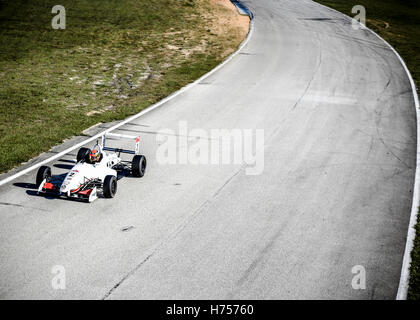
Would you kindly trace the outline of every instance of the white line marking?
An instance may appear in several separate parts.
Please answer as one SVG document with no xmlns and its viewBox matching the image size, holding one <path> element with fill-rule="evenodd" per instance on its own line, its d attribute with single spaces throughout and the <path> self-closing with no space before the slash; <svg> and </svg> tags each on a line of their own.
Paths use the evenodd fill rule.
<svg viewBox="0 0 420 320">
<path fill-rule="evenodd" d="M 410 72 L 401 56 L 398 53 L 390 44 L 374 31 L 364 25 L 359 23 L 361 25 L 382 40 L 394 53 L 396 55 L 407 74 L 412 90 L 416 111 L 417 135 L 416 166 L 412 205 L 410 219 L 407 233 L 407 237 L 399 285 L 396 300 L 406 300 L 408 292 L 410 272 L 411 254 L 413 247 L 415 235 L 415 224 L 416 224 L 420 198 L 419 197 L 420 164 L 419 154 L 420 146 L 420 128 L 419 124 L 420 118 L 420 111 L 418 95 L 416 89 L 415 83 Z M 352 18 L 334 9 L 318 3 L 319 4 L 352 20 Z"/>
<path fill-rule="evenodd" d="M 105 134 L 109 133 L 114 130 L 140 117 L 157 108 L 193 87 L 203 80 L 207 78 L 220 69 L 235 57 L 247 44 L 252 36 L 254 28 L 254 24 L 253 20 L 250 20 L 250 28 L 247 36 L 238 49 L 224 60 L 222 63 L 198 79 L 165 98 L 145 109 L 139 113 L 132 116 L 114 126 L 87 139 L 55 155 L 14 174 L 0 181 L 0 186 L 4 185 L 23 175 L 24 175 L 40 167 L 41 166 L 53 161 L 78 148 L 101 137 Z"/>
</svg>

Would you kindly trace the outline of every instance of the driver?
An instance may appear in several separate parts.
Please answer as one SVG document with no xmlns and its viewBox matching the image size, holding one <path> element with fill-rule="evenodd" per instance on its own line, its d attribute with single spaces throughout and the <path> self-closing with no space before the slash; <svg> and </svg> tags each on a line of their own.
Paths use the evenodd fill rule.
<svg viewBox="0 0 420 320">
<path fill-rule="evenodd" d="M 89 155 L 89 159 L 92 164 L 100 162 L 101 156 L 100 148 L 95 148 L 93 149 L 92 149 Z"/>
</svg>

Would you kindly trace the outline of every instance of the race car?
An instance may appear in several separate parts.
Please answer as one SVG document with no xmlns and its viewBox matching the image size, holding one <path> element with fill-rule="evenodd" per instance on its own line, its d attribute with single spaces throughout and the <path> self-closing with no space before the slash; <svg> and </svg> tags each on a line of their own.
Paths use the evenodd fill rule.
<svg viewBox="0 0 420 320">
<path fill-rule="evenodd" d="M 102 137 L 102 146 L 97 141 L 95 146 L 91 149 L 87 148 L 80 148 L 77 154 L 76 164 L 66 175 L 52 176 L 51 168 L 47 166 L 41 166 L 37 172 L 36 181 L 38 188 L 38 194 L 51 195 L 92 202 L 98 198 L 98 190 L 106 198 L 113 198 L 117 190 L 117 178 L 123 173 L 128 173 L 135 177 L 144 177 L 146 166 L 146 160 L 145 156 L 139 154 L 139 149 L 140 137 L 136 137 L 118 134 L 108 133 Z M 111 136 L 121 138 L 135 139 L 135 151 L 116 148 L 106 147 L 106 136 Z M 130 154 L 134 155 L 131 161 L 124 161 L 120 158 L 121 153 Z"/>
</svg>

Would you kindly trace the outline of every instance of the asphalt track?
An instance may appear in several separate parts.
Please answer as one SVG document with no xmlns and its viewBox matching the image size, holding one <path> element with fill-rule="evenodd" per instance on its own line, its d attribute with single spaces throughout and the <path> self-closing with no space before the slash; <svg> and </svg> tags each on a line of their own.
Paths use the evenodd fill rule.
<svg viewBox="0 0 420 320">
<path fill-rule="evenodd" d="M 115 131 L 124 134 L 140 133 L 143 140 L 142 153 L 148 157 L 148 171 L 143 179 L 126 177 L 120 181 L 116 199 L 100 199 L 91 204 L 36 196 L 34 189 L 34 173 L 29 173 L 0 188 L 0 299 L 68 298 L 117 299 L 224 299 L 394 299 L 397 292 L 411 207 L 416 151 L 416 115 L 410 83 L 397 57 L 383 42 L 366 30 L 353 30 L 349 20 L 342 15 L 310 1 L 244 0 L 255 15 L 253 36 L 238 55 L 210 77 L 151 112 Z M 163 128 L 177 129 L 181 120 L 188 122 L 189 128 L 216 129 L 265 129 L 265 158 L 263 174 L 254 176 L 245 174 L 245 167 L 240 165 L 158 165 L 155 155 L 158 145 L 155 132 Z M 54 290 L 51 285 L 53 265 L 63 265 L 66 271 L 66 290 Z M 351 285 L 354 265 L 362 265 L 366 271 L 366 290 L 354 290 Z M 53 163 L 55 173 L 64 172 L 75 156 L 74 152 Z"/>
</svg>

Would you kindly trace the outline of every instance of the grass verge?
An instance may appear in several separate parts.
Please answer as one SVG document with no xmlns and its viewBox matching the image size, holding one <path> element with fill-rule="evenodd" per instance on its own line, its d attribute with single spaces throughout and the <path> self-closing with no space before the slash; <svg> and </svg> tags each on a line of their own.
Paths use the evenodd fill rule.
<svg viewBox="0 0 420 320">
<path fill-rule="evenodd" d="M 142 110 L 196 79 L 213 68 L 237 48 L 248 32 L 248 18 L 239 16 L 230 0 L 64 0 L 59 3 L 66 8 L 66 30 L 54 30 L 51 26 L 52 18 L 56 15 L 51 13 L 52 8 L 58 2 L 49 0 L 7 0 L 0 3 L 0 174 L 75 135 L 80 135 L 83 130 L 97 123 L 123 119 Z"/>
<path fill-rule="evenodd" d="M 408 293 L 408 300 L 420 300 L 420 224 L 418 221 L 415 228 L 416 232 L 416 237 L 415 237 L 413 250 L 411 253 L 412 263 L 410 267 L 410 285 Z M 420 214 L 418 211 L 418 217 Z"/>
<path fill-rule="evenodd" d="M 406 63 L 416 83 L 418 89 L 420 81 L 420 52 L 419 48 L 420 30 L 420 2 L 417 0 L 361 0 L 354 1 L 342 0 L 317 0 L 315 1 L 335 9 L 347 15 L 352 16 L 351 10 L 354 5 L 363 5 L 366 9 L 366 22 L 367 26 L 376 32 L 394 47 L 402 57 Z M 408 299 L 420 300 L 420 225 L 418 221 L 416 228 L 416 237 L 413 250 L 411 255 L 412 261 L 410 272 L 410 286 L 408 294 Z"/>
</svg>

